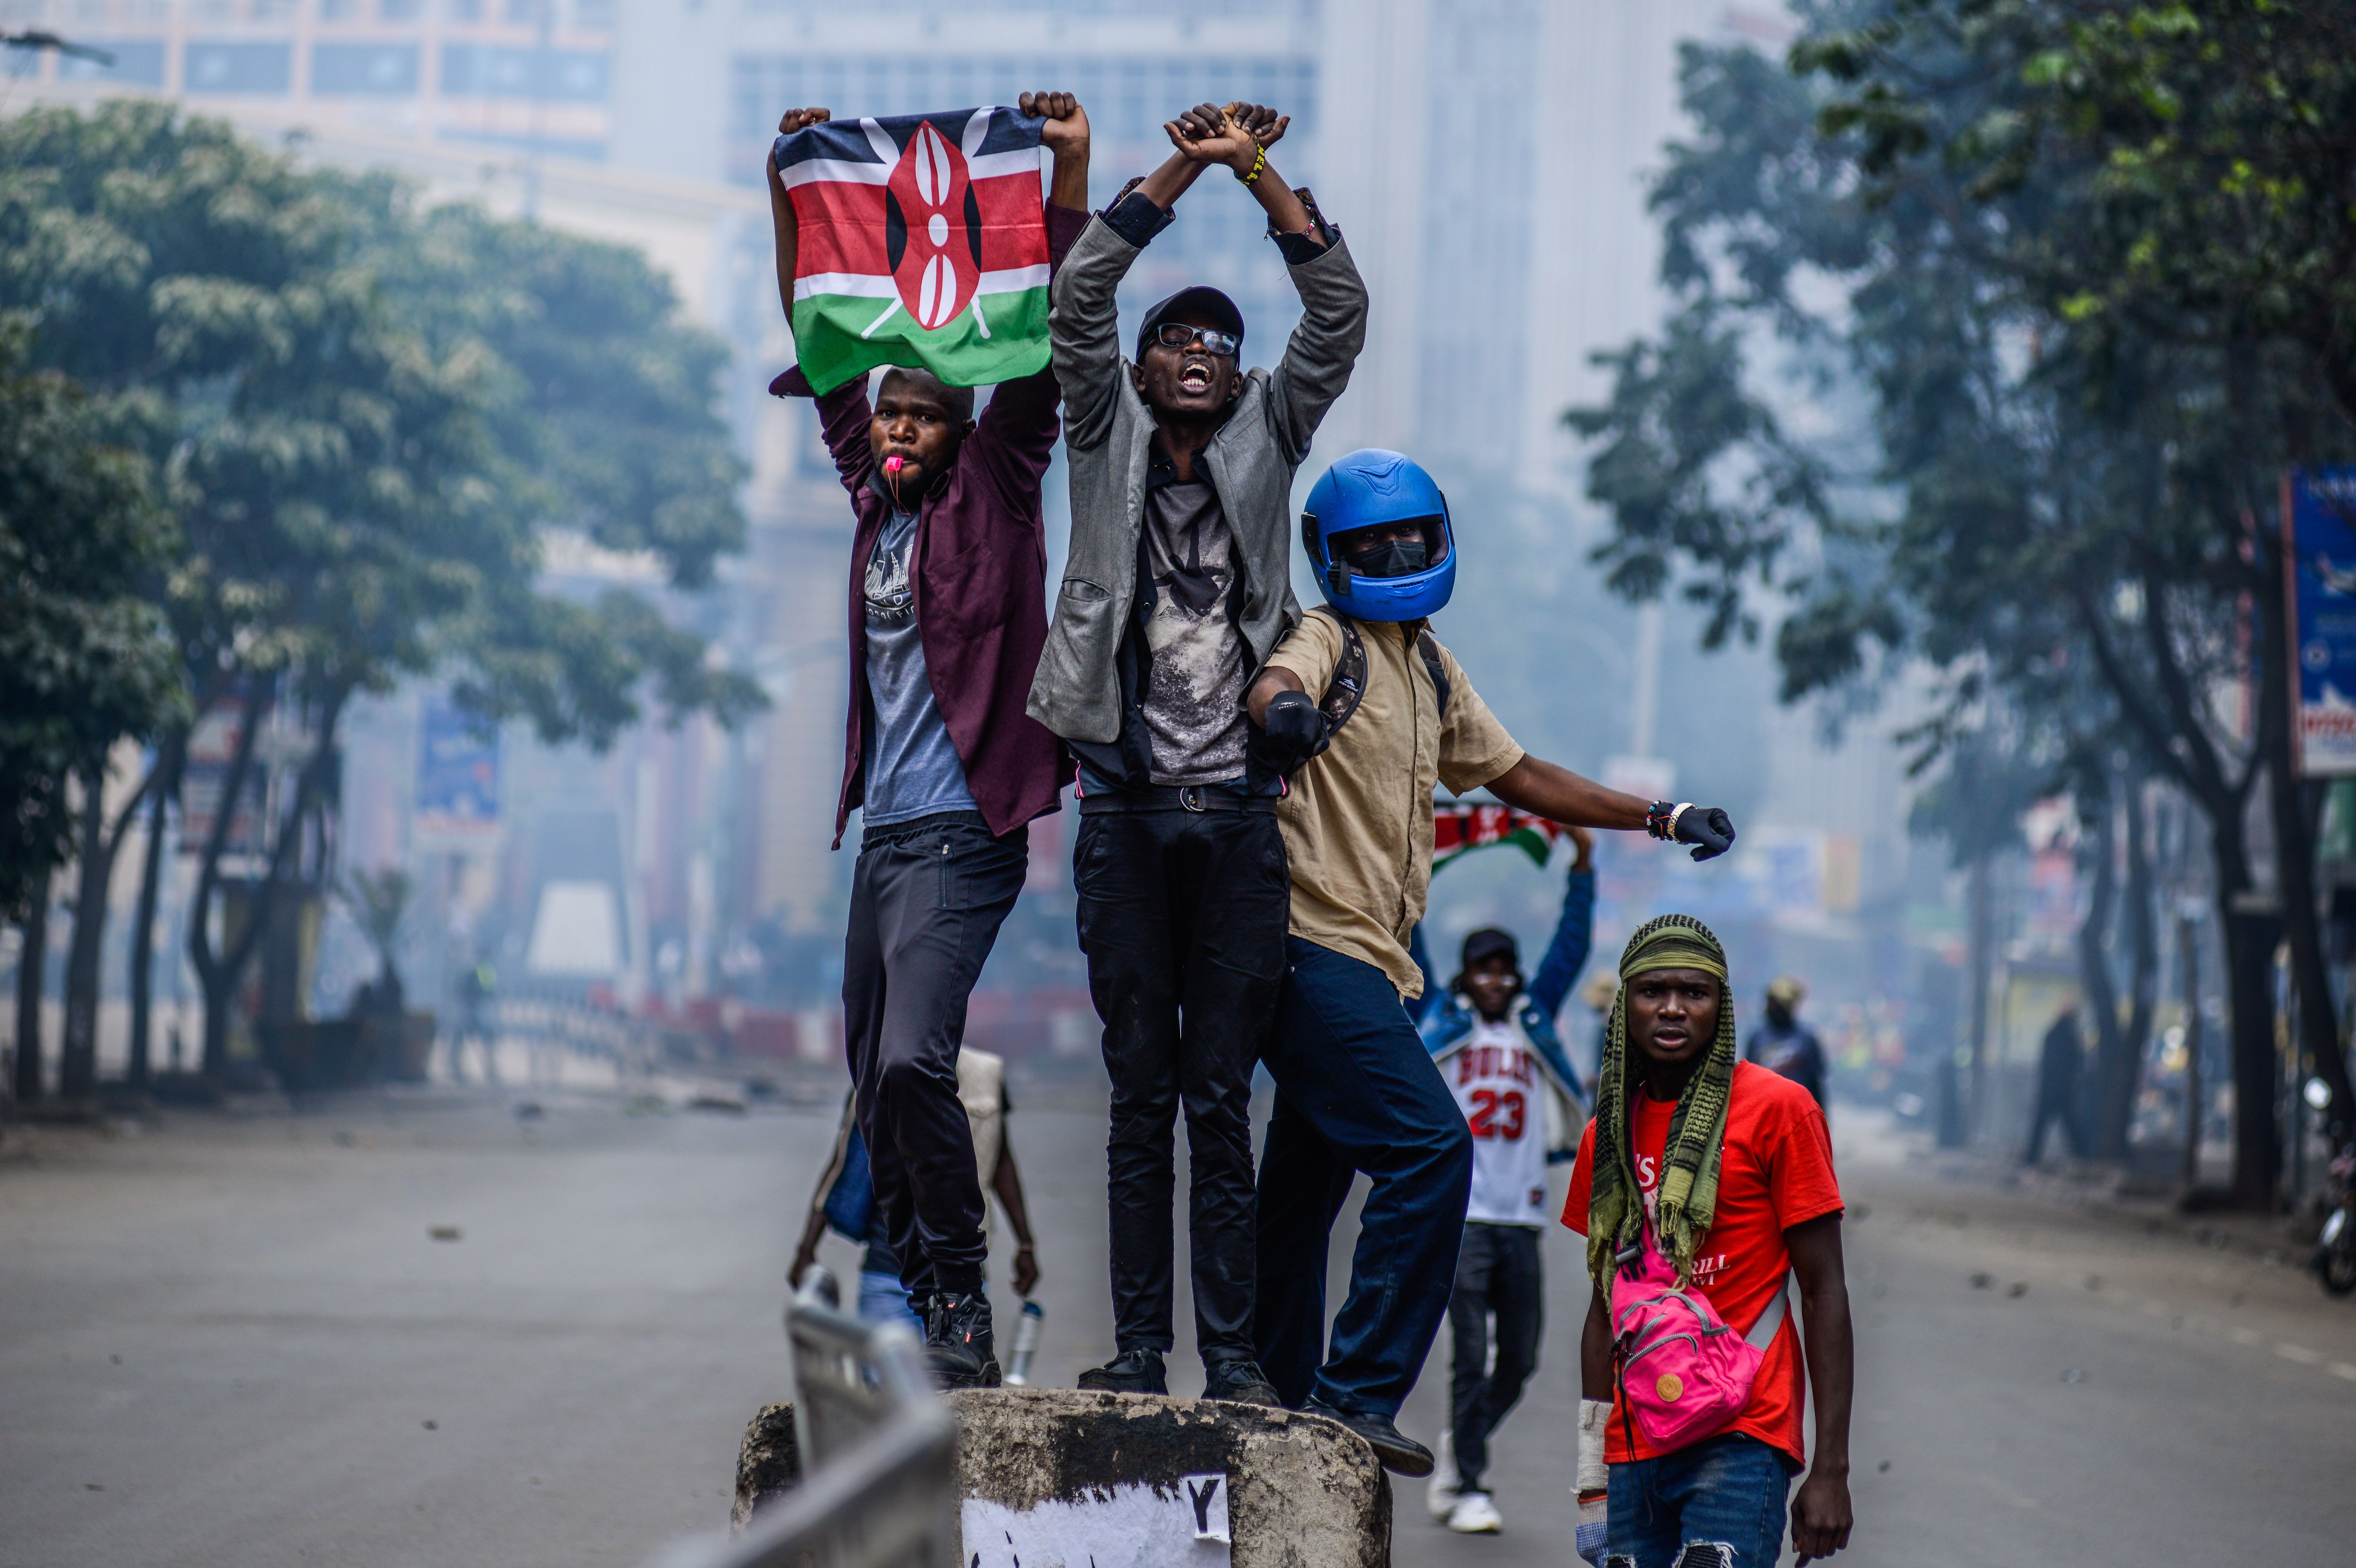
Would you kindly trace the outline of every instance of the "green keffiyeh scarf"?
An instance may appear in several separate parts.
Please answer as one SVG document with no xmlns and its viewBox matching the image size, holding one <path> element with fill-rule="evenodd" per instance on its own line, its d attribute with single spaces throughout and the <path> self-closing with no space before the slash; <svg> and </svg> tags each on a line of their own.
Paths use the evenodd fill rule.
<svg viewBox="0 0 2356 1568">
<path fill-rule="evenodd" d="M 1671 913 L 1644 923 L 1629 940 L 1618 969 L 1622 984 L 1613 1003 L 1598 1082 L 1588 1236 L 1588 1269 L 1600 1288 L 1610 1289 L 1616 1253 L 1638 1241 L 1644 1218 L 1641 1193 L 1632 1161 L 1629 1104 L 1643 1072 L 1627 1045 L 1628 981 L 1647 971 L 1692 968 L 1715 976 L 1722 987 L 1716 1036 L 1708 1054 L 1680 1093 L 1667 1134 L 1655 1213 L 1655 1243 L 1673 1263 L 1681 1284 L 1690 1284 L 1697 1251 L 1714 1219 L 1721 1152 L 1736 1055 L 1736 1028 L 1724 950 L 1712 932 L 1690 916 Z"/>
</svg>

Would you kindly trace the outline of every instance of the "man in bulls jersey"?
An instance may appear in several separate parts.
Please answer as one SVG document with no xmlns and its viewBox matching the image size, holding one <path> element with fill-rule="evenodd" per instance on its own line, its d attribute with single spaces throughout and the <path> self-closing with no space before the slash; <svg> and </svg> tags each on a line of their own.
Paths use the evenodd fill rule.
<svg viewBox="0 0 2356 1568">
<path fill-rule="evenodd" d="M 894 1260 L 926 1328 L 928 1364 L 947 1387 L 998 1385 L 991 1306 L 982 1286 L 986 1211 L 956 1071 L 969 992 L 1027 874 L 1027 822 L 1058 808 L 1061 773 L 1055 740 L 1022 709 L 1044 633 L 1042 482 L 1060 425 L 1053 368 L 1000 385 L 977 422 L 972 389 L 948 386 L 922 369 L 886 370 L 872 407 L 863 374 L 816 400 L 826 440 L 857 519 L 850 557 L 848 752 L 834 829 L 838 847 L 851 808 L 863 811 L 844 959 L 845 1031 L 858 1118 Z M 1052 264 L 1084 226 L 1089 129 L 1084 111 L 1068 93 L 1023 94 L 1021 111 L 1047 120 L 1042 141 L 1055 159 L 1046 219 Z M 781 297 L 791 321 L 798 231 L 793 208 L 773 159 L 768 172 Z M 778 125 L 782 136 L 830 118 L 822 108 L 789 110 Z M 798 366 L 771 385 L 778 395 L 812 395 Z"/>
<path fill-rule="evenodd" d="M 1514 936 L 1494 927 L 1477 930 L 1463 939 L 1459 974 L 1443 991 L 1428 966 L 1419 926 L 1410 947 L 1427 976 L 1422 1035 L 1473 1137 L 1472 1187 L 1449 1311 L 1452 1344 L 1451 1414 L 1426 1499 L 1430 1514 L 1461 1534 L 1500 1531 L 1503 1520 L 1483 1482 L 1490 1436 L 1515 1405 L 1536 1366 L 1543 1323 L 1543 1282 L 1539 1241 L 1547 1222 L 1547 1168 L 1571 1160 L 1585 1111 L 1576 1072 L 1560 1042 L 1554 1021 L 1589 954 L 1595 892 L 1591 833 L 1569 827 L 1577 856 L 1567 880 L 1561 916 L 1534 979 L 1524 979 Z"/>
<path fill-rule="evenodd" d="M 1065 393 L 1073 519 L 1069 561 L 1028 707 L 1076 755 L 1082 809 L 1074 858 L 1078 923 L 1112 1088 L 1108 1157 L 1115 1357 L 1079 1377 L 1082 1389 L 1163 1394 L 1173 1333 L 1173 1129 L 1182 1102 L 1188 1120 L 1192 1290 L 1207 1396 L 1272 1405 L 1278 1395 L 1253 1358 L 1254 1200 L 1248 1111 L 1252 1070 L 1281 981 L 1289 882 L 1276 811 L 1281 779 L 1252 748 L 1240 699 L 1252 672 L 1301 614 L 1290 585 L 1290 485 L 1325 412 L 1345 387 L 1364 337 L 1367 297 L 1345 244 L 1268 160 L 1286 122 L 1263 106 L 1203 104 L 1167 124 L 1173 154 L 1090 223 L 1052 288 L 1053 359 Z M 1115 303 L 1118 286 L 1200 175 L 1230 172 L 1259 207 L 1302 303 L 1302 315 L 1273 371 L 1242 367 L 1245 324 L 1234 303 L 1215 288 L 1189 287 L 1148 310 L 1127 358 Z"/>
</svg>

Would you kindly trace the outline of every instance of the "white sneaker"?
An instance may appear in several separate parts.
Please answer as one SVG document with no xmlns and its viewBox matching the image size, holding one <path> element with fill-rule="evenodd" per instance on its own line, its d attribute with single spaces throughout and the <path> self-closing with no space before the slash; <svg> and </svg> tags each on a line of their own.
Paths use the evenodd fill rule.
<svg viewBox="0 0 2356 1568">
<path fill-rule="evenodd" d="M 1449 1529 L 1457 1533 L 1494 1533 L 1502 1530 L 1502 1520 L 1490 1496 L 1481 1492 L 1465 1492 L 1461 1495 L 1447 1521 Z"/>
<path fill-rule="evenodd" d="M 1448 1522 L 1451 1518 L 1459 1499 L 1458 1473 L 1452 1455 L 1452 1435 L 1444 1427 L 1440 1436 L 1434 1469 L 1427 1488 L 1427 1509 L 1434 1521 Z"/>
</svg>

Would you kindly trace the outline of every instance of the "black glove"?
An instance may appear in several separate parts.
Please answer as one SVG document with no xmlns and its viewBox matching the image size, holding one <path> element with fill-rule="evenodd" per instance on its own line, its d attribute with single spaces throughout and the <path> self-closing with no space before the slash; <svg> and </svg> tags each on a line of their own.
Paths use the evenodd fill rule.
<svg viewBox="0 0 2356 1568">
<path fill-rule="evenodd" d="M 1676 841 L 1695 846 L 1691 858 L 1696 861 L 1704 861 L 1723 854 L 1730 848 L 1737 836 L 1735 827 L 1727 813 L 1721 808 L 1689 805 L 1678 815 L 1674 827 Z"/>
<path fill-rule="evenodd" d="M 1265 756 L 1279 772 L 1287 775 L 1323 751 L 1329 735 L 1326 719 L 1307 693 L 1297 690 L 1284 690 L 1271 700 L 1265 710 L 1262 727 L 1266 741 Z"/>
</svg>

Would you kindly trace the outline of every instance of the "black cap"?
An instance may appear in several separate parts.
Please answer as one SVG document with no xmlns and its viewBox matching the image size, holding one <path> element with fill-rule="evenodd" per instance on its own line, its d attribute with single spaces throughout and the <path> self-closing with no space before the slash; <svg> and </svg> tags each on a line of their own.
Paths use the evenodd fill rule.
<svg viewBox="0 0 2356 1568">
<path fill-rule="evenodd" d="M 1475 930 L 1467 935 L 1462 944 L 1461 965 L 1465 970 L 1500 955 L 1509 957 L 1518 971 L 1518 949 L 1516 941 L 1510 933 L 1494 927 Z"/>
<path fill-rule="evenodd" d="M 1198 314 L 1207 317 L 1215 327 L 1233 333 L 1240 344 L 1245 331 L 1244 321 L 1235 303 L 1220 290 L 1205 285 L 1195 285 L 1183 289 L 1152 306 L 1145 315 L 1137 338 L 1137 357 L 1141 359 L 1157 327 L 1183 315 Z"/>
</svg>

